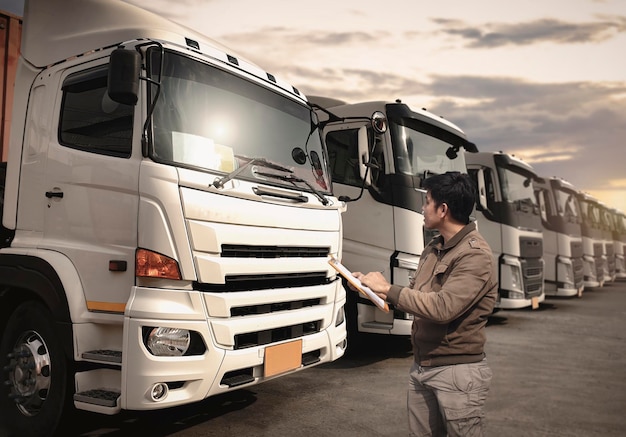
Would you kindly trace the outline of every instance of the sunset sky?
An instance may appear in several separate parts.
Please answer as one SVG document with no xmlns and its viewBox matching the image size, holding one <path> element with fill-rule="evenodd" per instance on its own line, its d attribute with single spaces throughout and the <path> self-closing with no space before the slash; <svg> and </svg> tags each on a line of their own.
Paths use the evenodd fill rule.
<svg viewBox="0 0 626 437">
<path fill-rule="evenodd" d="M 613 207 L 626 211 L 626 0 L 530 0 L 526 2 L 510 2 L 498 0 L 440 0 L 436 2 L 417 0 L 393 0 L 385 2 L 364 0 L 323 0 L 302 2 L 290 0 L 185 0 L 173 3 L 168 0 L 129 0 L 129 2 L 169 17 L 173 20 L 206 34 L 241 53 L 274 74 L 283 77 L 306 94 L 334 97 L 350 102 L 400 99 L 411 106 L 424 107 L 460 126 L 481 151 L 502 151 L 514 154 L 530 163 L 539 175 L 562 177 Z"/>
<path fill-rule="evenodd" d="M 613 207 L 626 211 L 626 0 L 530 0 L 523 3 L 498 0 L 440 0 L 436 2 L 419 0 L 391 0 L 386 2 L 366 0 L 323 0 L 302 2 L 291 0 L 127 0 L 210 36 L 255 62 L 274 75 L 283 77 L 306 94 L 327 96 L 351 102 L 400 99 L 412 107 L 424 107 L 460 126 L 481 151 L 502 151 L 513 154 L 530 163 L 539 175 L 561 177 Z"/>
</svg>

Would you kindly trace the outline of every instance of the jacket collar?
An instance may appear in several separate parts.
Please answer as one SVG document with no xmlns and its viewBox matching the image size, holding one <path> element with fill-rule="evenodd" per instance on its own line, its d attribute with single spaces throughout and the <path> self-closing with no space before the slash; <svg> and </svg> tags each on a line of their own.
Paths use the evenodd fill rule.
<svg viewBox="0 0 626 437">
<path fill-rule="evenodd" d="M 436 247 L 441 250 L 447 250 L 455 246 L 468 234 L 476 229 L 476 222 L 470 222 L 449 240 L 443 244 L 443 237 L 440 235 L 437 236 Z"/>
</svg>

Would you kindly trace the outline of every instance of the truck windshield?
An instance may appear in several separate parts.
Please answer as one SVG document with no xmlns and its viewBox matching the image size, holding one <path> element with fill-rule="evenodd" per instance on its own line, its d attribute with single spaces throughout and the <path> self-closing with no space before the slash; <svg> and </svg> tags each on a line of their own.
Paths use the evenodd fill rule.
<svg viewBox="0 0 626 437">
<path fill-rule="evenodd" d="M 411 119 L 404 119 L 397 121 L 390 121 L 390 128 L 393 145 L 396 169 L 396 173 L 417 176 L 422 176 L 429 173 L 438 174 L 453 171 L 467 172 L 463 152 L 459 152 L 455 159 L 451 159 L 446 156 L 446 151 L 451 147 L 450 143 L 436 135 L 437 131 L 430 129 L 432 134 L 424 132 L 420 129 L 420 123 Z"/>
<path fill-rule="evenodd" d="M 577 199 L 575 195 L 569 192 L 562 190 L 555 190 L 556 195 L 557 209 L 558 214 L 562 217 L 568 222 L 575 223 L 580 223 L 581 218 L 580 215 L 580 207 Z"/>
<path fill-rule="evenodd" d="M 616 230 L 622 235 L 626 234 L 626 217 L 623 213 L 619 213 L 616 218 Z"/>
<path fill-rule="evenodd" d="M 330 182 L 326 155 L 323 148 L 315 114 L 307 106 L 253 82 L 189 57 L 165 51 L 164 55 L 160 89 L 152 117 L 152 141 L 150 155 L 155 161 L 214 173 L 221 175 L 230 173 L 254 159 L 270 162 L 290 170 L 295 177 L 305 180 L 314 190 L 303 184 L 298 184 L 298 189 L 329 193 Z M 294 188 L 293 178 L 270 178 L 257 175 L 252 165 L 237 174 L 237 178 L 259 181 L 273 185 Z M 157 50 L 149 50 L 149 73 L 152 80 L 158 81 L 162 53 Z M 151 84 L 152 98 L 156 96 L 156 86 Z"/>
<path fill-rule="evenodd" d="M 592 202 L 585 200 L 581 200 L 580 204 L 582 213 L 583 221 L 587 224 L 594 228 L 600 228 L 600 219 L 599 208 Z"/>
<path fill-rule="evenodd" d="M 505 201 L 518 205 L 519 209 L 531 212 L 538 213 L 539 208 L 535 197 L 532 182 L 532 177 L 524 172 L 519 172 L 512 168 L 497 167 L 500 179 L 502 195 Z"/>
</svg>

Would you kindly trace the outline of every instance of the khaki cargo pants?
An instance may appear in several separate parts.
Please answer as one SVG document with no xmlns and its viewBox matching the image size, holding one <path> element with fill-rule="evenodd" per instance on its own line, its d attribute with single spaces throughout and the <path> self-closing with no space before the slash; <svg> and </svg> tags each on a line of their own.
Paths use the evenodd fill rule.
<svg viewBox="0 0 626 437">
<path fill-rule="evenodd" d="M 482 437 L 484 433 L 485 418 L 483 409 L 492 377 L 492 372 L 485 359 L 477 363 L 432 367 L 422 367 L 415 363 L 411 367 L 407 400 L 409 425 L 409 436 L 430 437 Z"/>
</svg>

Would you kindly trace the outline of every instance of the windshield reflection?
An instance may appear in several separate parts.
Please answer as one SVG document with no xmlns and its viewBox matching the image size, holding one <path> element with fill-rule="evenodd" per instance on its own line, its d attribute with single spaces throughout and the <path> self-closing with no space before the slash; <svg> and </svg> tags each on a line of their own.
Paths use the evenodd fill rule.
<svg viewBox="0 0 626 437">
<path fill-rule="evenodd" d="M 150 155 L 155 161 L 221 174 L 228 174 L 243 166 L 252 159 L 261 159 L 292 170 L 294 175 L 306 181 L 316 190 L 328 193 L 330 186 L 327 161 L 314 113 L 306 106 L 256 84 L 194 59 L 165 51 L 160 91 L 153 114 L 152 125 L 153 140 Z M 161 54 L 153 49 L 150 53 L 151 79 L 157 80 Z M 237 174 L 237 178 L 259 181 L 252 167 Z M 293 188 L 293 184 L 280 179 L 262 179 L 264 183 Z M 302 159 L 302 153 L 294 153 L 295 149 L 303 150 L 306 159 Z M 156 94 L 156 86 L 152 86 L 152 97 Z"/>
<path fill-rule="evenodd" d="M 579 223 L 581 219 L 580 216 L 580 206 L 578 200 L 575 195 L 569 192 L 560 190 L 556 190 L 556 196 L 557 210 L 558 214 L 566 220 L 575 223 Z"/>
<path fill-rule="evenodd" d="M 527 209 L 532 211 L 537 214 L 539 210 L 532 183 L 532 179 L 526 174 L 519 173 L 511 169 L 498 167 L 498 171 L 500 176 L 501 187 L 503 199 L 511 203 L 515 203 L 519 205 L 520 209 Z"/>
<path fill-rule="evenodd" d="M 446 156 L 446 151 L 450 148 L 451 144 L 441 139 L 416 130 L 409 126 L 412 120 L 402 120 L 402 123 L 391 122 L 390 127 L 394 150 L 396 173 L 415 176 L 422 176 L 429 173 L 440 174 L 450 171 L 467 172 L 463 153 L 459 153 L 453 161 Z"/>
</svg>

